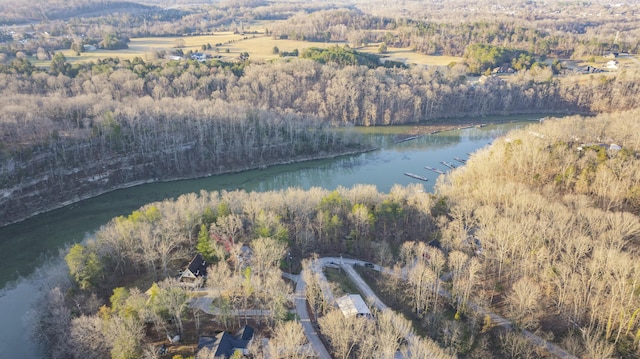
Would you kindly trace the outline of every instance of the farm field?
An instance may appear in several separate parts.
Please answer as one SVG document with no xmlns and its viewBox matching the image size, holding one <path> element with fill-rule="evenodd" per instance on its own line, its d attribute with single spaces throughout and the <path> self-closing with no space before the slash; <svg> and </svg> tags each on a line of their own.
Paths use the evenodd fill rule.
<svg viewBox="0 0 640 359">
<path fill-rule="evenodd" d="M 155 53 L 162 51 L 169 52 L 176 49 L 176 41 L 180 39 L 184 40 L 183 52 L 191 51 L 200 53 L 202 45 L 210 45 L 214 48 L 205 52 L 214 55 L 219 55 L 225 60 L 236 60 L 241 53 L 246 52 L 250 53 L 250 59 L 257 61 L 264 61 L 279 58 L 279 55 L 273 53 L 273 48 L 277 46 L 282 51 L 292 51 L 296 48 L 300 51 L 312 47 L 326 48 L 335 45 L 339 45 L 343 43 L 331 43 L 309 42 L 293 40 L 282 40 L 259 34 L 252 34 L 244 35 L 228 32 L 226 33 L 217 33 L 213 35 L 175 37 L 158 37 L 132 38 L 128 45 L 129 49 L 111 50 L 99 50 L 84 52 L 78 56 L 70 49 L 60 51 L 66 58 L 69 63 L 86 62 L 113 57 L 117 57 L 121 59 L 132 59 L 137 56 L 149 61 L 155 57 Z M 36 66 L 48 66 L 51 61 L 39 61 L 34 57 L 29 60 Z"/>
<path fill-rule="evenodd" d="M 322 48 L 338 45 L 343 46 L 344 42 L 313 42 L 283 39 L 276 39 L 262 33 L 254 26 L 256 34 L 239 34 L 231 32 L 221 32 L 210 35 L 132 38 L 128 44 L 129 49 L 111 50 L 99 50 L 84 52 L 78 56 L 70 49 L 60 51 L 66 58 L 69 63 L 86 62 L 113 57 L 124 59 L 132 59 L 137 56 L 148 61 L 156 58 L 156 53 L 164 51 L 168 53 L 176 49 L 177 42 L 180 40 L 184 41 L 183 52 L 200 52 L 203 45 L 211 45 L 213 49 L 205 51 L 212 55 L 220 56 L 224 60 L 235 60 L 243 52 L 249 53 L 251 60 L 260 62 L 279 58 L 279 54 L 274 54 L 273 50 L 276 46 L 280 52 L 290 52 L 297 49 L 301 52 L 305 49 L 313 47 Z M 383 58 L 408 64 L 435 66 L 445 66 L 453 62 L 462 62 L 462 57 L 425 55 L 416 52 L 409 48 L 390 48 Z M 378 45 L 371 45 L 359 48 L 356 50 L 368 53 L 377 54 Z M 39 61 L 34 57 L 29 60 L 36 66 L 48 66 L 50 61 Z"/>
<path fill-rule="evenodd" d="M 190 50 L 196 52 L 201 50 L 202 45 L 228 44 L 227 43 L 240 40 L 248 35 L 235 34 L 232 32 L 222 32 L 211 35 L 193 36 L 153 37 L 137 38 L 132 38 L 128 44 L 129 49 L 111 50 L 104 50 L 100 49 L 95 51 L 83 52 L 80 56 L 76 56 L 72 50 L 65 50 L 61 51 L 70 63 L 79 62 L 84 62 L 113 57 L 117 57 L 121 59 L 131 59 L 135 57 L 140 57 L 146 60 L 154 59 L 156 51 L 164 51 L 168 52 L 176 49 L 176 41 L 180 39 L 184 41 L 184 45 L 181 49 L 185 52 Z M 33 64 L 39 65 L 38 61 Z"/>
<path fill-rule="evenodd" d="M 290 52 L 297 49 L 301 52 L 305 49 L 314 47 L 319 48 L 326 48 L 337 45 L 344 45 L 344 43 L 330 42 L 313 42 L 283 39 L 274 39 L 269 36 L 251 38 L 229 44 L 222 47 L 224 49 L 229 48 L 231 54 L 239 54 L 243 52 L 249 52 L 251 60 L 267 60 L 279 58 L 279 55 L 273 53 L 274 47 L 278 47 L 280 52 Z M 221 50 L 223 58 L 226 50 Z"/>
<path fill-rule="evenodd" d="M 388 47 L 387 53 L 382 54 L 383 58 L 404 63 L 408 65 L 414 64 L 417 65 L 440 66 L 446 66 L 453 62 L 461 63 L 464 59 L 462 57 L 420 54 L 409 48 L 400 48 Z M 357 50 L 368 53 L 378 54 L 378 50 L 379 44 L 375 44 L 360 48 Z"/>
</svg>

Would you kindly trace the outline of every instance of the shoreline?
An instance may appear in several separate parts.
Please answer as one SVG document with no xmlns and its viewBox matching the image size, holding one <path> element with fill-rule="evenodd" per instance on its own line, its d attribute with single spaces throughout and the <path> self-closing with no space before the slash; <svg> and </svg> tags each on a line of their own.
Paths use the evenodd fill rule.
<svg viewBox="0 0 640 359">
<path fill-rule="evenodd" d="M 50 207 L 44 210 L 34 212 L 27 216 L 5 223 L 0 224 L 0 228 L 2 228 L 23 222 L 39 215 L 67 207 L 88 199 L 95 198 L 114 191 L 130 188 L 146 184 L 159 183 L 167 183 L 177 181 L 198 179 L 221 175 L 225 175 L 239 173 L 254 170 L 265 169 L 269 167 L 327 159 L 331 159 L 343 156 L 348 156 L 370 152 L 377 150 L 379 148 L 374 147 L 323 156 L 319 156 L 307 157 L 303 159 L 291 159 L 284 161 L 277 162 L 267 165 L 262 164 L 254 166 L 250 166 L 234 170 L 203 174 L 204 175 L 175 177 L 163 179 L 156 178 L 144 180 L 140 180 L 122 184 L 115 187 L 99 191 L 90 192 L 85 195 L 77 197 Z"/>
<path fill-rule="evenodd" d="M 112 188 L 91 192 L 81 196 L 53 205 L 46 209 L 34 212 L 26 216 L 0 224 L 1 228 L 22 222 L 39 215 L 63 208 L 85 200 L 101 196 L 101 195 L 115 191 L 135 187 L 141 185 L 155 183 L 165 183 L 183 180 L 189 180 L 203 178 L 220 175 L 231 174 L 254 170 L 264 169 L 269 167 L 325 159 L 330 159 L 342 156 L 347 156 L 369 152 L 377 150 L 377 147 L 368 148 L 323 156 L 319 156 L 307 157 L 303 159 L 291 159 L 274 163 L 267 165 L 261 164 L 232 170 L 189 176 L 174 177 L 161 179 L 157 178 L 139 180 L 119 185 Z M 411 130 L 405 135 L 410 136 L 419 136 L 459 129 L 475 127 L 483 127 L 489 125 L 501 124 L 513 122 L 527 121 L 535 123 L 536 119 L 518 119 L 517 117 L 522 116 L 533 115 L 528 113 L 515 113 L 517 114 L 492 116 L 484 121 L 482 117 L 478 118 L 459 117 L 455 118 L 443 118 L 404 126 L 410 126 Z M 563 113 L 548 113 L 546 114 L 537 114 L 542 118 L 558 115 L 566 116 L 571 114 Z M 587 115 L 585 114 L 572 114 L 574 115 Z"/>
<path fill-rule="evenodd" d="M 406 135 L 424 135 L 453 130 L 475 127 L 479 127 L 516 122 L 530 122 L 534 123 L 541 119 L 551 117 L 584 116 L 592 116 L 596 113 L 588 112 L 532 112 L 534 113 L 524 111 L 507 114 L 497 114 L 472 117 L 461 116 L 461 117 L 440 118 L 406 125 L 412 127 L 412 131 Z"/>
</svg>

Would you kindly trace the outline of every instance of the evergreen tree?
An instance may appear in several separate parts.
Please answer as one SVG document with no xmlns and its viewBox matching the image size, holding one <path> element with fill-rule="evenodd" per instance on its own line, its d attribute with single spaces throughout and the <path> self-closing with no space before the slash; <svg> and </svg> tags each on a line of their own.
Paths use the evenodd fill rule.
<svg viewBox="0 0 640 359">
<path fill-rule="evenodd" d="M 208 229 L 206 225 L 202 224 L 199 231 L 196 249 L 201 253 L 204 259 L 208 262 L 214 262 L 218 261 L 216 247 L 213 245 L 212 240 L 209 235 Z"/>
</svg>

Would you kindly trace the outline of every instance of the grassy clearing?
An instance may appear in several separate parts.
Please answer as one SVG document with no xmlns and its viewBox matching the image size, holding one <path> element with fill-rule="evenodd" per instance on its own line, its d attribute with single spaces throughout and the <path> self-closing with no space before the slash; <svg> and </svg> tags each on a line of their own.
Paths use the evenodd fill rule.
<svg viewBox="0 0 640 359">
<path fill-rule="evenodd" d="M 231 61 L 237 59 L 240 54 L 245 52 L 249 53 L 251 60 L 260 62 L 281 58 L 273 52 L 274 47 L 278 48 L 280 52 L 290 52 L 297 49 L 301 52 L 311 47 L 326 48 L 337 45 L 343 46 L 345 43 L 336 43 L 312 42 L 283 39 L 276 39 L 264 34 L 264 30 L 272 26 L 275 22 L 264 22 L 245 27 L 246 31 L 257 32 L 253 34 L 239 34 L 231 32 L 220 32 L 209 35 L 132 38 L 128 44 L 129 49 L 113 50 L 99 50 L 81 53 L 79 57 L 71 50 L 61 50 L 69 63 L 96 61 L 100 59 L 110 58 L 131 59 L 139 57 L 145 60 L 152 60 L 156 58 L 156 53 L 162 51 L 168 52 L 176 50 L 178 43 L 183 41 L 182 51 L 201 52 L 203 45 L 211 45 L 213 49 L 205 51 L 212 55 L 221 56 L 223 60 Z M 408 64 L 439 66 L 445 66 L 453 62 L 461 62 L 463 58 L 448 56 L 430 56 L 417 53 L 409 48 L 389 48 L 388 52 L 383 56 L 387 59 Z M 372 45 L 356 49 L 363 52 L 377 54 L 378 45 Z M 29 60 L 36 66 L 48 66 L 51 61 L 39 61 L 33 57 Z"/>
<path fill-rule="evenodd" d="M 231 43 L 253 36 L 262 36 L 260 35 L 245 35 L 235 34 L 231 32 L 220 32 L 212 35 L 192 36 L 152 37 L 138 38 L 134 38 L 128 43 L 129 49 L 111 50 L 99 50 L 81 53 L 79 57 L 70 49 L 59 51 L 64 54 L 68 62 L 72 63 L 77 62 L 85 62 L 114 57 L 122 59 L 132 59 L 137 56 L 149 61 L 155 57 L 155 53 L 159 51 L 164 51 L 168 52 L 176 50 L 177 39 L 184 40 L 184 45 L 181 49 L 185 52 L 190 50 L 194 52 L 201 51 L 201 46 L 210 44 L 212 46 L 220 44 L 221 53 Z M 38 65 L 48 65 L 50 61 L 41 61 Z"/>
<path fill-rule="evenodd" d="M 410 48 L 399 48 L 389 47 L 387 52 L 382 56 L 386 59 L 394 61 L 402 62 L 406 64 L 424 65 L 433 66 L 446 66 L 453 62 L 457 62 L 459 63 L 463 61 L 462 57 L 425 55 L 418 53 Z M 374 54 L 378 54 L 378 50 L 379 44 L 373 44 L 356 50 Z"/>
<path fill-rule="evenodd" d="M 223 60 L 235 60 L 243 52 L 249 53 L 251 60 L 260 62 L 280 58 L 278 54 L 274 54 L 273 50 L 275 46 L 282 52 L 290 52 L 297 49 L 301 52 L 310 47 L 326 48 L 337 45 L 343 46 L 345 43 L 331 43 L 276 39 L 260 33 L 243 35 L 230 32 L 221 32 L 214 35 L 132 38 L 128 45 L 129 49 L 113 50 L 99 50 L 81 53 L 78 57 L 72 50 L 61 50 L 69 63 L 96 61 L 100 59 L 110 58 L 131 59 L 139 57 L 145 60 L 153 60 L 157 52 L 162 51 L 170 52 L 176 49 L 176 45 L 179 40 L 184 41 L 184 45 L 181 49 L 185 52 L 189 51 L 200 52 L 203 45 L 210 45 L 214 48 L 205 52 L 221 56 Z M 383 56 L 390 60 L 402 62 L 408 64 L 439 66 L 445 66 L 452 62 L 460 62 L 463 58 L 448 56 L 430 56 L 417 53 L 409 48 L 390 48 L 388 53 Z M 377 46 L 367 46 L 356 50 L 368 53 L 377 54 Z M 51 61 L 39 61 L 33 58 L 32 63 L 37 66 L 48 66 Z M 262 25 L 254 25 L 254 31 L 262 31 L 257 28 Z"/>
<path fill-rule="evenodd" d="M 356 266 L 355 269 L 383 303 L 389 306 L 394 311 L 402 313 L 404 317 L 410 321 L 416 334 L 422 337 L 427 336 L 427 332 L 423 327 L 420 319 L 416 318 L 414 314 L 408 306 L 401 302 L 399 298 L 400 294 L 391 295 L 382 290 L 381 286 L 378 282 L 381 278 L 379 273 L 374 270 L 359 266 Z"/>
<path fill-rule="evenodd" d="M 325 48 L 336 45 L 336 43 L 321 43 L 290 40 L 280 40 L 261 34 L 251 34 L 243 35 L 227 32 L 211 35 L 176 37 L 156 37 L 134 38 L 128 43 L 129 49 L 111 50 L 99 50 L 81 53 L 78 57 L 73 51 L 68 49 L 59 51 L 66 57 L 69 63 L 96 61 L 100 59 L 110 58 L 131 59 L 139 57 L 145 60 L 151 60 L 155 58 L 155 53 L 161 51 L 171 52 L 176 49 L 176 42 L 179 38 L 184 41 L 183 52 L 191 51 L 200 53 L 203 45 L 210 45 L 214 48 L 205 52 L 215 55 L 221 55 L 223 60 L 235 60 L 242 52 L 248 52 L 252 61 L 265 61 L 279 58 L 278 54 L 273 54 L 273 48 L 278 47 L 280 51 L 290 52 L 297 48 L 300 52 L 307 48 L 314 47 Z M 35 57 L 29 60 L 36 66 L 48 66 L 51 61 L 38 61 Z"/>
<path fill-rule="evenodd" d="M 331 283 L 335 283 L 337 287 L 336 293 L 334 293 L 335 297 L 340 297 L 346 294 L 361 294 L 358 288 L 341 269 L 335 268 L 325 268 L 324 273 L 327 279 Z"/>
<path fill-rule="evenodd" d="M 297 49 L 301 52 L 305 49 L 313 47 L 322 48 L 329 48 L 327 47 L 343 44 L 337 43 L 309 42 L 304 41 L 273 39 L 270 35 L 257 38 L 251 38 L 233 43 L 228 45 L 231 53 L 238 54 L 244 52 L 249 52 L 251 60 L 269 60 L 279 58 L 279 55 L 273 53 L 273 48 L 276 47 L 282 52 L 290 52 Z M 227 46 L 222 47 L 227 49 Z"/>
</svg>

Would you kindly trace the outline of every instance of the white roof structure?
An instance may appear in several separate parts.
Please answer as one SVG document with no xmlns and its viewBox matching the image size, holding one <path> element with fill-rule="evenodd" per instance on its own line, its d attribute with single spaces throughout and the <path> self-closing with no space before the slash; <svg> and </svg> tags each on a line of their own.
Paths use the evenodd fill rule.
<svg viewBox="0 0 640 359">
<path fill-rule="evenodd" d="M 358 316 L 356 317 L 365 316 L 371 316 L 371 312 L 364 301 L 360 295 L 356 294 L 349 294 L 339 298 L 336 301 L 343 314 L 347 318 Z"/>
<path fill-rule="evenodd" d="M 607 61 L 606 68 L 611 69 L 617 69 L 618 67 L 618 61 L 612 60 L 608 62 Z"/>
</svg>

